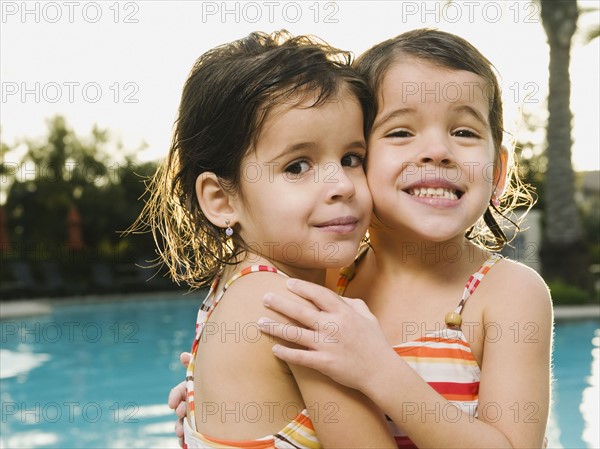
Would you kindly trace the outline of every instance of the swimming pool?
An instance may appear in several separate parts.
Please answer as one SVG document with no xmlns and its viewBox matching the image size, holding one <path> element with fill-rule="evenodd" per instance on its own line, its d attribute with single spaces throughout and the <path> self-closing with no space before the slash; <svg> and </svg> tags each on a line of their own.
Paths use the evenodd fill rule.
<svg viewBox="0 0 600 449">
<path fill-rule="evenodd" d="M 184 378 L 184 373 L 178 359 L 179 353 L 191 345 L 197 306 L 202 295 L 196 294 L 171 299 L 57 306 L 50 315 L 27 319 L 13 319 L 0 321 L 0 397 L 1 403 L 0 448 L 152 448 L 179 447 L 173 432 L 174 416 L 165 404 L 169 388 Z M 598 405 L 600 394 L 600 326 L 596 320 L 560 322 L 556 327 L 554 362 L 554 402 L 548 435 L 551 448 L 595 448 L 600 446 L 598 419 Z"/>
</svg>

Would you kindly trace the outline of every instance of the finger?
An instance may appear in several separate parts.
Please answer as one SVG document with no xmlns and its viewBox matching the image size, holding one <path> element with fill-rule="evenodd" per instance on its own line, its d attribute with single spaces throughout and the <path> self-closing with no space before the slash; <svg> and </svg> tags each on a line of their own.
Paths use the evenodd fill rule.
<svg viewBox="0 0 600 449">
<path fill-rule="evenodd" d="M 274 345 L 272 349 L 275 356 L 288 363 L 299 365 L 314 369 L 319 370 L 324 362 L 316 351 L 310 351 L 306 350 L 289 348 L 282 345 Z"/>
<path fill-rule="evenodd" d="M 257 322 L 262 331 L 277 338 L 306 347 L 311 348 L 315 340 L 316 335 L 314 331 L 296 326 L 292 324 L 283 324 L 265 317 L 261 317 Z"/>
<path fill-rule="evenodd" d="M 185 402 L 186 397 L 186 393 L 185 380 L 169 391 L 168 402 L 168 406 L 172 409 L 176 409 L 179 404 L 183 401 Z"/>
<path fill-rule="evenodd" d="M 328 312 L 339 310 L 340 306 L 345 304 L 342 300 L 341 302 L 339 296 L 330 290 L 322 286 L 312 283 L 297 279 L 289 279 L 286 283 L 288 289 L 294 293 L 312 302 L 321 310 Z"/>
<path fill-rule="evenodd" d="M 362 315 L 368 318 L 375 318 L 368 307 L 364 301 L 360 299 L 348 298 L 342 297 L 342 300 L 352 309 Z"/>
<path fill-rule="evenodd" d="M 187 403 L 184 401 L 180 403 L 175 410 L 176 415 L 181 419 L 185 418 L 187 413 Z"/>
<path fill-rule="evenodd" d="M 183 365 L 187 368 L 189 363 L 191 359 L 191 353 L 187 352 L 182 352 L 180 355 L 180 360 Z"/>
<path fill-rule="evenodd" d="M 183 438 L 184 434 L 183 424 L 183 420 L 181 419 L 177 421 L 175 427 L 175 431 L 176 435 L 180 438 Z"/>
<path fill-rule="evenodd" d="M 282 314 L 310 329 L 318 326 L 322 314 L 310 306 L 309 304 L 295 301 L 273 293 L 268 293 L 264 295 L 263 302 L 265 306 Z"/>
</svg>

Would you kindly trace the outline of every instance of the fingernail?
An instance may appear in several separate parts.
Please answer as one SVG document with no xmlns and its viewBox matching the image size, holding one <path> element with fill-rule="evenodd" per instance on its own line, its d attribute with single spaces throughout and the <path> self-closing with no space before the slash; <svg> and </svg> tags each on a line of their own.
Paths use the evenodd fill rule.
<svg viewBox="0 0 600 449">
<path fill-rule="evenodd" d="M 267 307 L 269 307 L 271 305 L 272 301 L 272 295 L 268 293 L 264 295 L 263 300 L 263 304 Z"/>
<path fill-rule="evenodd" d="M 278 345 L 274 345 L 272 348 L 272 351 L 274 355 L 278 355 L 279 353 L 280 347 L 282 346 Z"/>
<path fill-rule="evenodd" d="M 262 317 L 258 319 L 257 322 L 260 327 L 268 327 L 268 324 L 273 322 L 272 321 L 266 317 Z"/>
<path fill-rule="evenodd" d="M 298 280 L 291 278 L 286 281 L 286 284 L 288 288 L 292 288 L 296 286 Z"/>
</svg>

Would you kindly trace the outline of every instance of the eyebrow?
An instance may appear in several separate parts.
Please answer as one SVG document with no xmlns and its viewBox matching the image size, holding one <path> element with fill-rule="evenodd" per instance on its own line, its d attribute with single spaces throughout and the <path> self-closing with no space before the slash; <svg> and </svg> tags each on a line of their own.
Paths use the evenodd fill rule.
<svg viewBox="0 0 600 449">
<path fill-rule="evenodd" d="M 376 130 L 378 128 L 384 124 L 391 119 L 401 116 L 417 113 L 414 108 L 402 108 L 392 111 L 382 118 L 378 120 L 373 124 L 372 131 Z"/>
<path fill-rule="evenodd" d="M 452 111 L 458 113 L 465 113 L 473 117 L 483 125 L 487 128 L 489 126 L 488 121 L 485 117 L 481 115 L 479 111 L 471 106 L 467 105 L 460 105 L 453 108 L 452 107 Z"/>
<path fill-rule="evenodd" d="M 318 148 L 318 143 L 310 141 L 308 142 L 302 142 L 294 144 L 287 146 L 270 160 L 275 160 L 288 155 L 301 152 L 310 151 L 316 151 Z M 361 149 L 366 150 L 367 146 L 365 141 L 354 141 L 344 146 L 344 149 Z"/>
<path fill-rule="evenodd" d="M 417 111 L 413 108 L 403 108 L 392 111 L 382 118 L 376 121 L 372 127 L 372 131 L 374 131 L 380 127 L 388 121 L 394 118 L 415 113 Z M 479 111 L 472 107 L 468 105 L 460 105 L 452 108 L 452 112 L 459 113 L 465 113 L 471 116 L 481 123 L 482 125 L 486 127 L 489 125 L 487 119 L 481 115 Z"/>
<path fill-rule="evenodd" d="M 287 154 L 305 151 L 314 151 L 317 147 L 317 143 L 310 141 L 308 142 L 302 142 L 290 145 L 285 147 L 277 156 L 277 158 Z"/>
</svg>

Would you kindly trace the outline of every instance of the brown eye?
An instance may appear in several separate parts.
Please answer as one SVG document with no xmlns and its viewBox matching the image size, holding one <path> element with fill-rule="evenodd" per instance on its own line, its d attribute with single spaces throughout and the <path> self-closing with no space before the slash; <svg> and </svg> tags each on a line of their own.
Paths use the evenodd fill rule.
<svg viewBox="0 0 600 449">
<path fill-rule="evenodd" d="M 364 159 L 364 157 L 358 154 L 352 153 L 350 154 L 344 155 L 341 160 L 341 166 L 355 167 L 362 166 Z"/>
<path fill-rule="evenodd" d="M 385 137 L 399 138 L 403 138 L 412 137 L 412 133 L 410 131 L 404 130 L 396 130 L 398 131 L 394 131 L 386 135 Z"/>
<path fill-rule="evenodd" d="M 479 135 L 478 135 L 472 131 L 467 129 L 460 129 L 451 134 L 454 135 L 452 136 L 467 138 L 479 138 Z"/>
<path fill-rule="evenodd" d="M 287 173 L 294 175 L 300 175 L 306 172 L 310 169 L 310 165 L 307 161 L 303 160 L 298 161 L 294 162 L 286 167 L 284 171 Z"/>
</svg>

